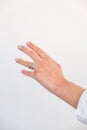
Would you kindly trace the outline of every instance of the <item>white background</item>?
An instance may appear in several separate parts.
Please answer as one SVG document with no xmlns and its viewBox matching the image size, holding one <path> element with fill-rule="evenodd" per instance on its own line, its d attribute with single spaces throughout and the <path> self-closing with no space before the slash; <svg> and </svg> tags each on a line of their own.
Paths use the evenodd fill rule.
<svg viewBox="0 0 87 130">
<path fill-rule="evenodd" d="M 40 47 L 59 63 L 61 64 L 63 71 L 65 75 L 69 80 L 78 84 L 86 88 L 87 88 L 87 28 L 87 0 L 0 0 L 0 130 L 61 130 L 59 129 L 70 130 L 86 130 L 87 127 L 81 123 L 76 119 L 76 111 L 70 106 L 46 90 L 35 81 L 28 77 L 23 76 L 20 71 L 24 67 L 19 65 L 15 62 L 15 58 L 19 57 L 31 60 L 29 58 L 17 50 L 17 46 L 21 44 L 25 44 L 26 41 L 31 41 L 35 43 Z"/>
</svg>

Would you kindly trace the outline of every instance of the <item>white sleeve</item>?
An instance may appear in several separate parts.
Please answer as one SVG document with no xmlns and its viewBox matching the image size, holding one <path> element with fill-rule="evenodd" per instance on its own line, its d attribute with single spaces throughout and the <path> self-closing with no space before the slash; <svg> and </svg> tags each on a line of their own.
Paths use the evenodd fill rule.
<svg viewBox="0 0 87 130">
<path fill-rule="evenodd" d="M 87 90 L 85 90 L 82 94 L 79 100 L 77 107 L 77 119 L 83 123 L 87 125 Z"/>
</svg>

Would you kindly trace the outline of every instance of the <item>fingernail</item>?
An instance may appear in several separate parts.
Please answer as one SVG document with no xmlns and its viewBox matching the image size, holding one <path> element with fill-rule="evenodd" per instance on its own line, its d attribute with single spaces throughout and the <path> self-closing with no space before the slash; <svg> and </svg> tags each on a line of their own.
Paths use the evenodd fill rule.
<svg viewBox="0 0 87 130">
<path fill-rule="evenodd" d="M 20 60 L 17 58 L 14 60 L 17 62 Z"/>
<path fill-rule="evenodd" d="M 25 72 L 25 70 L 21 70 L 21 73 L 24 74 Z"/>
<path fill-rule="evenodd" d="M 22 49 L 22 47 L 24 46 L 20 45 L 19 44 L 18 49 Z"/>
<path fill-rule="evenodd" d="M 26 42 L 27 45 L 30 45 L 30 42 Z"/>
</svg>

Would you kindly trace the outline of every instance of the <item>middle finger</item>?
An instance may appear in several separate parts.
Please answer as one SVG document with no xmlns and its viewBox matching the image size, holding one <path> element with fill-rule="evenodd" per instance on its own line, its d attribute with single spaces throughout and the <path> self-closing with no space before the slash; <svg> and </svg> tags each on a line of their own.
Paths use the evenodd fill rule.
<svg viewBox="0 0 87 130">
<path fill-rule="evenodd" d="M 31 62 L 23 60 L 19 58 L 14 59 L 17 60 L 15 61 L 21 65 L 25 66 L 26 67 L 30 67 L 28 66 L 32 63 Z"/>
</svg>

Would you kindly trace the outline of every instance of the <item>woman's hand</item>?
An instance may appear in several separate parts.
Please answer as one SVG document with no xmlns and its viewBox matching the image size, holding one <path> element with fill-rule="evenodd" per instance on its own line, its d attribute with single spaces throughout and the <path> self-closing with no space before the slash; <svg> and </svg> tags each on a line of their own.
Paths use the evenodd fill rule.
<svg viewBox="0 0 87 130">
<path fill-rule="evenodd" d="M 71 82 L 70 82 L 64 78 L 60 65 L 58 64 L 50 57 L 38 47 L 32 43 L 30 42 L 29 41 L 26 45 L 28 46 L 18 46 L 19 51 L 20 50 L 32 58 L 34 62 L 33 63 L 29 61 L 26 61 L 22 59 L 18 58 L 17 57 L 16 62 L 30 69 L 31 70 L 27 70 L 27 69 L 21 71 L 24 75 L 34 78 L 36 80 L 48 90 L 54 94 L 59 97 L 70 105 L 76 108 L 80 97 L 81 95 L 85 90 L 85 89 Z M 32 70 L 34 71 L 31 71 Z"/>
<path fill-rule="evenodd" d="M 16 62 L 20 64 L 33 70 L 34 71 L 28 70 L 26 69 L 21 71 L 24 75 L 34 78 L 36 80 L 48 90 L 53 93 L 55 94 L 57 89 L 60 87 L 62 87 L 62 86 L 65 82 L 66 81 L 63 75 L 60 65 L 58 64 L 50 57 L 38 47 L 32 43 L 31 42 L 27 42 L 29 43 L 26 43 L 26 46 L 20 45 L 22 46 L 18 46 L 19 51 L 20 50 L 32 58 L 34 62 L 32 64 L 30 61 L 26 61 L 22 59 L 18 58 L 17 57 Z"/>
</svg>

